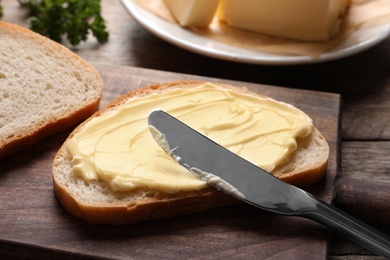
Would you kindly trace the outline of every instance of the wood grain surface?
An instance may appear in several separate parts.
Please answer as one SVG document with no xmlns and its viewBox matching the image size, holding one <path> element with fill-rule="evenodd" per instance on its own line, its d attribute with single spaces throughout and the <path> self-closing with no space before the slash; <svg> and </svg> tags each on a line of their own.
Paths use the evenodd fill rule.
<svg viewBox="0 0 390 260">
<path fill-rule="evenodd" d="M 328 237 L 327 229 L 311 221 L 294 217 L 285 217 L 269 213 L 244 205 L 223 208 L 200 214 L 196 214 L 165 220 L 148 222 L 121 227 L 113 226 L 94 226 L 73 217 L 62 208 L 54 197 L 51 180 L 51 168 L 54 155 L 66 137 L 65 133 L 46 140 L 26 151 L 15 154 L 0 162 L 0 206 L 0 226 L 1 232 L 0 239 L 10 247 L 33 248 L 42 248 L 44 252 L 60 256 L 71 254 L 98 257 L 107 257 L 120 258 L 125 256 L 145 259 L 152 256 L 180 259 L 194 257 L 209 259 L 225 257 L 243 259 L 258 257 L 264 258 L 272 256 L 284 258 L 293 256 L 300 259 L 324 259 L 327 253 Z M 114 99 L 132 90 L 155 83 L 169 81 L 199 79 L 229 83 L 239 86 L 244 86 L 256 92 L 293 104 L 307 112 L 313 119 L 330 144 L 331 152 L 327 176 L 321 183 L 311 186 L 308 190 L 330 203 L 333 196 L 333 182 L 337 173 L 339 105 L 339 95 L 312 91 L 288 89 L 255 84 L 231 81 L 128 67 L 117 67 L 95 64 L 102 76 L 105 84 L 104 96 L 101 105 L 104 106 Z M 37 257 L 44 253 L 37 251 Z M 2 249 L 5 255 L 8 249 Z"/>
<path fill-rule="evenodd" d="M 390 62 L 390 41 L 389 37 L 375 47 L 353 56 L 335 61 L 317 64 L 294 66 L 272 66 L 241 64 L 213 59 L 189 52 L 174 46 L 150 34 L 135 22 L 118 0 L 102 0 L 102 13 L 108 24 L 110 39 L 107 44 L 99 45 L 92 39 L 73 50 L 88 61 L 115 65 L 145 68 L 224 79 L 280 86 L 292 89 L 301 89 L 339 93 L 342 99 L 341 134 L 340 178 L 335 186 L 346 192 L 339 192 L 335 199 L 335 204 L 346 210 L 359 208 L 359 200 L 364 199 L 365 205 L 376 208 L 376 204 L 382 205 L 380 210 L 389 215 L 390 198 L 384 185 L 390 182 Z M 11 201 L 1 201 L 0 208 L 8 207 L 11 211 L 7 217 L 0 215 L 4 221 L 2 225 L 17 226 L 31 213 L 33 217 L 36 212 L 49 212 L 43 209 L 50 203 L 55 204 L 50 181 L 42 182 L 39 176 L 48 176 L 38 161 L 43 160 L 56 150 L 60 138 L 56 137 L 45 145 L 41 144 L 23 155 L 29 159 L 16 156 L 9 160 L 18 166 L 9 167 L 7 171 L 1 168 L 0 183 L 6 185 L 20 185 L 16 188 L 2 189 L 0 196 L 6 194 Z M 66 226 L 78 229 L 83 241 L 102 240 L 100 246 L 104 244 L 104 238 L 93 232 L 92 228 L 79 225 L 66 217 L 57 204 L 53 214 L 46 214 L 41 218 L 28 218 L 32 226 L 43 234 L 47 223 L 58 229 L 50 230 L 50 236 L 64 237 L 57 245 L 35 234 L 30 234 L 29 228 L 23 224 L 13 230 L 22 234 L 27 238 L 21 241 L 0 239 L 0 252 L 13 253 L 13 256 L 40 255 L 49 257 L 60 252 L 70 257 L 75 256 L 72 252 L 64 253 L 62 246 L 68 243 L 80 255 L 79 245 L 71 239 L 77 236 L 61 231 L 64 227 L 56 224 L 54 216 L 65 217 Z M 333 234 L 330 245 L 329 258 L 338 260 L 353 259 L 383 259 L 337 235 Z M 27 27 L 26 11 L 20 8 L 18 2 L 13 0 L 1 0 L 5 13 L 1 19 Z M 390 235 L 389 227 L 379 220 L 372 219 L 369 221 Z M 35 246 L 32 241 L 44 241 L 50 248 Z M 18 195 L 18 191 L 26 191 L 31 195 L 22 198 Z M 41 174 L 30 174 L 27 167 L 33 167 Z M 107 237 L 115 240 L 115 234 L 108 231 Z M 176 247 L 176 251 L 189 251 L 189 249 Z M 151 228 L 146 228 L 152 238 L 159 235 L 152 235 Z M 243 247 L 251 248 L 251 244 L 243 242 Z M 49 198 L 45 203 L 40 201 L 41 197 Z M 375 194 L 376 189 L 381 191 L 379 198 Z M 22 173 L 15 174 L 19 166 Z M 215 235 L 214 244 L 220 237 Z M 370 209 L 362 212 L 369 215 Z M 116 84 L 127 84 L 124 80 Z M 355 216 L 360 218 L 362 210 Z M 152 258 L 152 248 L 148 258 Z M 280 259 L 276 253 L 273 258 Z M 186 239 L 178 235 L 177 239 Z M 378 200 L 386 202 L 378 204 Z M 8 237 L 15 236 L 9 233 Z M 97 238 L 91 239 L 95 234 Z"/>
</svg>

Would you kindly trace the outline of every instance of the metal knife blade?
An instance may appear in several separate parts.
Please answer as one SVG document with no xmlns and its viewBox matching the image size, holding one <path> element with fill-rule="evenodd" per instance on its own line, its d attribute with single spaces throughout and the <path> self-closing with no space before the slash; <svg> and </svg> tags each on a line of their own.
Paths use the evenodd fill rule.
<svg viewBox="0 0 390 260">
<path fill-rule="evenodd" d="M 152 126 L 151 131 L 158 131 L 153 133 L 154 138 L 158 141 L 159 145 L 182 165 L 197 175 L 216 188 L 246 202 L 265 209 L 279 213 L 283 210 L 283 214 L 294 214 L 299 210 L 314 206 L 313 202 L 310 195 L 302 190 L 298 190 L 294 187 L 278 180 L 277 178 L 221 146 L 169 115 L 161 111 L 153 111 L 149 117 L 149 126 Z M 293 198 L 297 196 L 306 198 L 303 200 L 298 200 Z M 231 191 L 235 190 L 239 192 Z"/>
<path fill-rule="evenodd" d="M 160 110 L 151 111 L 148 120 L 149 128 L 158 144 L 178 162 L 189 170 L 203 179 L 209 184 L 245 202 L 268 211 L 286 215 L 294 215 L 307 218 L 334 229 L 340 232 L 359 244 L 380 255 L 390 258 L 390 238 L 378 231 L 317 198 L 305 191 L 282 181 L 244 159 L 226 149 L 170 115 Z"/>
</svg>

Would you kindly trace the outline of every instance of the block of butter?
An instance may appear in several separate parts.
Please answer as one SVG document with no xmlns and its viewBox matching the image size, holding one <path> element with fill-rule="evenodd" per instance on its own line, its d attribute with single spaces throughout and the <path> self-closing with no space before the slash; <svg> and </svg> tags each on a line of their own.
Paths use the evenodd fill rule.
<svg viewBox="0 0 390 260">
<path fill-rule="evenodd" d="M 211 22 L 214 17 L 216 11 L 218 6 L 219 0 L 164 0 L 171 13 L 180 25 L 185 27 L 189 26 L 200 27 L 207 27 Z"/>
<path fill-rule="evenodd" d="M 307 41 L 324 41 L 328 40 L 337 34 L 340 29 L 344 13 L 345 13 L 349 4 L 349 0 L 239 0 L 220 0 L 220 5 L 217 12 L 218 18 L 229 25 L 242 29 L 282 37 Z"/>
</svg>

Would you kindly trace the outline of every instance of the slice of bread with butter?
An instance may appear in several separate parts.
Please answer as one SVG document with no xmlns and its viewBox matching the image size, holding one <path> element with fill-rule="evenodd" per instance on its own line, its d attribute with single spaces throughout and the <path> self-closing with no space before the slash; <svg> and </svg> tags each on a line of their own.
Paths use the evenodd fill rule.
<svg viewBox="0 0 390 260">
<path fill-rule="evenodd" d="M 65 47 L 45 37 L 19 26 L 0 21 L 0 131 L 0 158 L 30 146 L 47 136 L 64 130 L 84 120 L 98 109 L 103 89 L 103 82 L 97 71 L 85 61 Z"/>
<path fill-rule="evenodd" d="M 178 215 L 205 211 L 217 207 L 237 203 L 237 200 L 211 187 L 178 164 L 157 145 L 148 129 L 147 117 L 152 110 L 157 109 L 165 110 L 222 145 L 257 165 L 267 170 L 279 178 L 295 185 L 303 187 L 319 181 L 325 173 L 329 154 L 329 147 L 325 139 L 313 125 L 311 119 L 302 111 L 288 104 L 255 93 L 243 88 L 224 84 L 195 81 L 164 83 L 139 89 L 124 95 L 96 113 L 74 130 L 60 149 L 53 163 L 53 181 L 55 194 L 64 207 L 74 215 L 91 223 L 108 224 L 126 224 L 148 220 L 166 218 Z"/>
<path fill-rule="evenodd" d="M 348 9 L 349 4 L 349 0 L 282 0 L 174 0 L 164 0 L 165 4 L 181 26 L 207 27 L 215 17 L 221 22 L 225 23 L 230 26 L 259 33 L 298 40 L 309 41 L 325 41 L 330 39 L 336 35 L 340 30 L 343 18 Z"/>
</svg>

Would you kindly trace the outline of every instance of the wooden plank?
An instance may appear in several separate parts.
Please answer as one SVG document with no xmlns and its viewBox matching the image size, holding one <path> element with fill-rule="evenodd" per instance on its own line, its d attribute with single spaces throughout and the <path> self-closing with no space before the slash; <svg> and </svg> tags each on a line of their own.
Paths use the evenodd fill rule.
<svg viewBox="0 0 390 260">
<path fill-rule="evenodd" d="M 51 137 L 27 150 L 8 157 L 0 162 L 0 250 L 4 255 L 21 254 L 31 257 L 41 257 L 45 254 L 70 257 L 75 256 L 121 258 L 151 258 L 156 256 L 177 259 L 196 257 L 210 259 L 227 257 L 240 259 L 273 257 L 285 259 L 293 256 L 299 259 L 325 259 L 327 252 L 327 229 L 316 223 L 301 218 L 280 216 L 262 211 L 247 205 L 240 205 L 222 208 L 199 214 L 195 214 L 158 221 L 153 221 L 126 226 L 91 225 L 68 214 L 56 200 L 52 190 L 51 165 L 55 154 L 70 132 Z M 291 89 L 172 73 L 145 69 L 126 67 L 115 67 L 99 64 L 95 64 L 102 75 L 106 86 L 102 103 L 104 105 L 128 91 L 157 82 L 189 79 L 200 79 L 216 81 L 246 86 L 252 90 L 293 104 L 305 110 L 315 121 L 328 140 L 331 147 L 331 153 L 327 177 L 320 183 L 307 189 L 327 201 L 333 197 L 333 182 L 337 172 L 338 145 L 339 95 L 333 94 Z"/>
<path fill-rule="evenodd" d="M 342 169 L 343 175 L 353 178 L 382 182 L 390 183 L 390 141 L 367 141 L 353 142 L 347 141 L 349 142 L 343 142 L 342 150 L 346 152 L 342 154 Z"/>
<path fill-rule="evenodd" d="M 362 221 L 370 222 L 376 225 L 380 225 L 390 227 L 390 207 L 389 203 L 390 193 L 390 183 L 361 179 L 357 179 L 342 177 L 337 181 L 337 190 L 335 202 L 337 206 Z"/>
<path fill-rule="evenodd" d="M 341 169 L 342 175 L 336 180 L 336 195 L 335 202 L 337 206 L 360 219 L 360 220 L 369 222 L 375 225 L 381 225 L 390 229 L 390 176 L 389 172 L 390 166 L 390 158 L 388 152 L 390 149 L 390 142 L 382 141 L 365 141 L 355 142 L 344 142 L 342 146 L 343 153 L 342 158 Z M 378 167 L 379 164 L 383 167 Z"/>
</svg>

